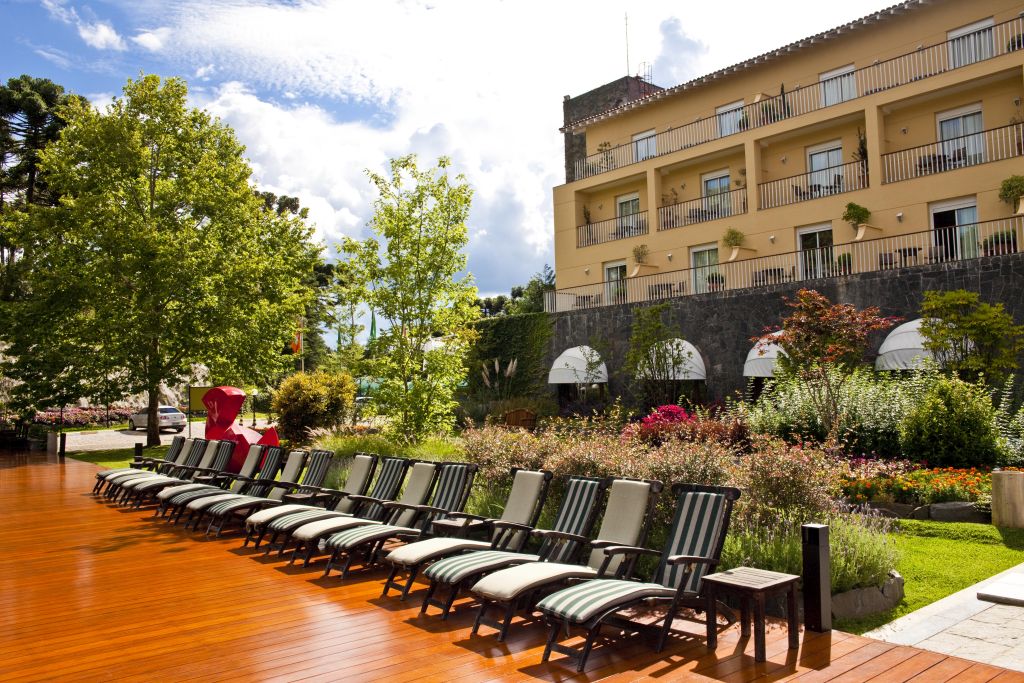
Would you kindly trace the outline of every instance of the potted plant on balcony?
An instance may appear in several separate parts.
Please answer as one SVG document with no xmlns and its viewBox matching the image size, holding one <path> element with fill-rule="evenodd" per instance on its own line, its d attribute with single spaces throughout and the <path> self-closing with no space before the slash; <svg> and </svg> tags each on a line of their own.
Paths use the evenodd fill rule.
<svg viewBox="0 0 1024 683">
<path fill-rule="evenodd" d="M 866 223 L 872 213 L 868 209 L 855 203 L 851 202 L 846 205 L 845 210 L 841 217 L 844 221 L 849 222 L 855 231 L 858 231 L 860 225 Z"/>
<path fill-rule="evenodd" d="M 1015 253 L 1017 250 L 1017 242 L 1015 230 L 1010 229 L 994 233 L 983 239 L 981 245 L 985 256 L 991 256 Z"/>
<path fill-rule="evenodd" d="M 848 252 L 846 253 L 842 253 L 837 256 L 835 264 L 835 271 L 837 275 L 849 275 L 852 271 L 852 254 Z"/>
<path fill-rule="evenodd" d="M 1007 44 L 1006 48 L 1007 52 L 1011 52 L 1019 50 L 1024 48 L 1024 34 L 1017 34 L 1010 39 Z"/>
<path fill-rule="evenodd" d="M 731 262 L 739 259 L 741 255 L 752 257 L 756 252 L 751 249 L 747 249 L 743 247 L 745 240 L 745 233 L 734 228 L 729 228 L 724 233 L 721 240 L 723 246 L 730 248 L 731 252 L 727 260 Z"/>
<path fill-rule="evenodd" d="M 707 290 L 710 292 L 715 292 L 720 291 L 724 288 L 725 280 L 724 275 L 721 273 L 716 271 L 707 275 L 706 282 L 707 280 Z"/>
<path fill-rule="evenodd" d="M 1011 206 L 1015 208 L 1017 214 L 1024 214 L 1024 202 L 1021 202 L 1021 197 L 1024 196 L 1024 176 L 1018 175 L 1013 175 L 1003 180 L 1000 187 L 999 198 Z"/>
</svg>

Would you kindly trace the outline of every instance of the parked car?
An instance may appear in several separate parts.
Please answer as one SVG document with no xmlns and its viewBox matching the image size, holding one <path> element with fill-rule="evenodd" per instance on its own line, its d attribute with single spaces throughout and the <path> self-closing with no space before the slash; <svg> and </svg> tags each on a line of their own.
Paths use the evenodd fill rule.
<svg viewBox="0 0 1024 683">
<path fill-rule="evenodd" d="M 183 431 L 187 425 L 187 416 L 175 407 L 162 405 L 158 407 L 159 429 L 171 429 L 179 433 Z M 128 429 L 133 431 L 140 428 L 145 429 L 148 423 L 148 408 L 144 408 L 138 412 L 131 415 L 128 421 Z"/>
</svg>

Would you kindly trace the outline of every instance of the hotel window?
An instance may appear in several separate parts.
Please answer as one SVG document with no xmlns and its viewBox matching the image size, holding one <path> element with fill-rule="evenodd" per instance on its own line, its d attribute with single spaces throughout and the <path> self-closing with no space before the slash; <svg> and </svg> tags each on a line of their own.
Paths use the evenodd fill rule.
<svg viewBox="0 0 1024 683">
<path fill-rule="evenodd" d="M 933 244 L 928 259 L 933 262 L 965 259 L 979 257 L 979 231 L 977 223 L 978 218 L 975 197 L 964 198 L 935 203 L 929 206 L 933 232 Z"/>
<path fill-rule="evenodd" d="M 842 148 L 841 139 L 829 142 L 807 149 L 808 189 L 812 196 L 823 196 L 842 192 L 843 178 L 842 155 Z"/>
<path fill-rule="evenodd" d="M 856 79 L 854 71 L 854 65 L 851 64 L 819 75 L 822 102 L 822 106 L 828 107 L 857 97 Z"/>
<path fill-rule="evenodd" d="M 631 193 L 616 197 L 616 226 L 618 237 L 622 238 L 640 234 L 643 230 L 643 217 L 640 213 L 639 193 Z"/>
<path fill-rule="evenodd" d="M 708 213 L 708 218 L 713 219 L 731 215 L 729 198 L 730 180 L 728 169 L 722 170 L 702 175 L 702 182 L 703 210 Z"/>
<path fill-rule="evenodd" d="M 720 137 L 722 137 L 740 132 L 744 127 L 741 122 L 744 114 L 743 110 L 744 102 L 742 100 L 717 107 L 716 112 Z"/>
<path fill-rule="evenodd" d="M 937 135 L 942 147 L 941 154 L 945 157 L 943 168 L 954 168 L 983 163 L 985 150 L 981 104 L 977 103 L 965 107 L 936 114 Z"/>
<path fill-rule="evenodd" d="M 947 32 L 948 46 L 948 56 L 949 68 L 957 68 L 990 58 L 994 56 L 993 31 L 994 20 L 990 18 Z"/>
<path fill-rule="evenodd" d="M 651 130 L 636 134 L 632 137 L 634 152 L 634 161 L 639 162 L 653 157 L 657 155 L 656 146 L 656 130 Z"/>
<path fill-rule="evenodd" d="M 833 238 L 831 222 L 820 225 L 797 229 L 797 239 L 799 247 L 799 257 L 801 277 L 806 280 L 828 276 L 832 272 L 833 254 Z"/>
<path fill-rule="evenodd" d="M 693 275 L 693 289 L 695 293 L 702 293 L 721 290 L 724 285 L 724 278 L 718 269 L 719 259 L 717 243 L 692 247 L 690 251 L 690 259 Z"/>
<path fill-rule="evenodd" d="M 606 262 L 604 265 L 606 297 L 609 303 L 621 302 L 625 300 L 626 290 L 627 267 L 625 259 L 620 261 Z"/>
</svg>

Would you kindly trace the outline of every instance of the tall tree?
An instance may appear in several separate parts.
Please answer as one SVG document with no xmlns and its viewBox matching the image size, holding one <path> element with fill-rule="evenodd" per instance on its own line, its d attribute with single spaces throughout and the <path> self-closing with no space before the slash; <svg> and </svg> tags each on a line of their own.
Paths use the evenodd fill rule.
<svg viewBox="0 0 1024 683">
<path fill-rule="evenodd" d="M 159 443 L 156 410 L 161 382 L 172 383 L 187 375 L 194 364 L 205 364 L 220 380 L 257 382 L 282 364 L 281 350 L 312 294 L 305 280 L 319 257 L 319 248 L 309 242 L 310 230 L 298 215 L 266 210 L 249 185 L 251 171 L 231 128 L 186 105 L 187 89 L 184 81 L 147 76 L 127 84 L 122 95 L 101 114 L 80 101 L 69 102 L 59 111 L 68 127 L 40 156 L 40 169 L 62 201 L 55 207 L 34 207 L 20 226 L 25 251 L 27 298 L 10 303 L 13 324 L 1 333 L 10 341 L 11 376 L 28 381 L 20 388 L 26 401 L 48 400 L 47 380 L 66 376 L 62 386 L 86 396 L 113 379 L 126 392 L 149 391 L 148 443 Z"/>
<path fill-rule="evenodd" d="M 525 286 L 516 286 L 511 289 L 511 300 L 505 308 L 506 312 L 510 314 L 536 313 L 544 311 L 544 293 L 555 289 L 555 273 L 549 265 L 545 264 L 542 270 L 534 275 Z"/>
<path fill-rule="evenodd" d="M 413 154 L 390 161 L 390 177 L 368 172 L 379 194 L 370 226 L 383 244 L 374 238 L 361 242 L 347 239 L 344 244 L 355 280 L 362 285 L 364 299 L 388 324 L 374 343 L 379 352 L 366 360 L 368 372 L 380 381 L 371 406 L 389 417 L 396 436 L 412 442 L 430 433 L 450 429 L 454 422 L 455 391 L 466 375 L 465 355 L 474 332 L 470 325 L 480 314 L 474 303 L 477 291 L 470 274 L 465 273 L 468 236 L 466 224 L 473 192 L 461 174 L 452 183 L 447 172 L 451 162 L 442 156 L 435 169 L 419 170 Z"/>
</svg>

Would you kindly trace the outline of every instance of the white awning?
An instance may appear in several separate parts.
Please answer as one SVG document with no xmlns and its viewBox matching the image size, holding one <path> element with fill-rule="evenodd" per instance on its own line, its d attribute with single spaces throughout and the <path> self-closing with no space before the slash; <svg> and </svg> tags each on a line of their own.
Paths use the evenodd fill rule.
<svg viewBox="0 0 1024 683">
<path fill-rule="evenodd" d="M 570 348 L 561 353 L 554 362 L 549 372 L 548 383 L 553 384 L 582 384 L 607 383 L 608 379 L 607 367 L 595 350 L 585 345 Z"/>
<path fill-rule="evenodd" d="M 777 343 L 771 343 L 764 345 L 756 344 L 748 353 L 744 364 L 743 377 L 758 377 L 769 378 L 774 377 L 774 372 L 778 356 L 785 353 Z M 771 336 L 778 337 L 781 332 L 776 330 Z"/>
<path fill-rule="evenodd" d="M 934 358 L 932 353 L 924 348 L 924 340 L 920 333 L 921 319 L 915 319 L 902 324 L 891 331 L 880 347 L 875 366 L 877 370 L 908 370 L 921 368 L 926 360 Z"/>
<path fill-rule="evenodd" d="M 674 366 L 669 372 L 671 380 L 687 380 L 706 381 L 706 369 L 700 352 L 693 344 L 680 338 L 673 338 L 657 343 L 651 353 L 652 357 L 657 353 L 664 352 L 666 357 L 674 360 Z"/>
</svg>

